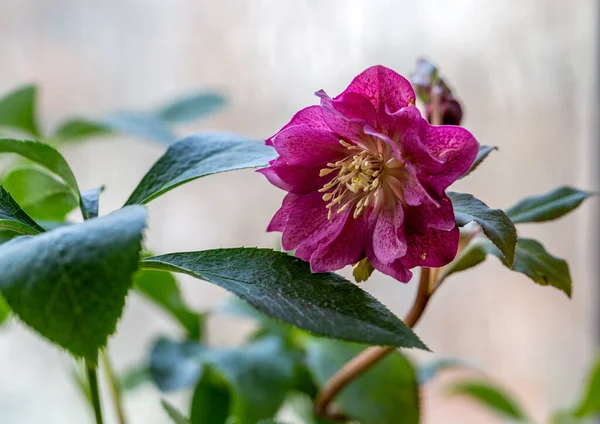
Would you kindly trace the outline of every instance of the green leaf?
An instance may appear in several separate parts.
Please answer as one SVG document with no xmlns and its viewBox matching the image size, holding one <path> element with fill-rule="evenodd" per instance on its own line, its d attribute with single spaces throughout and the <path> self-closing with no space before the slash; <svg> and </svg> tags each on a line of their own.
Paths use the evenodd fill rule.
<svg viewBox="0 0 600 424">
<path fill-rule="evenodd" d="M 509 267 L 513 265 L 517 238 L 517 233 L 513 224 L 503 211 L 499 209 L 491 209 L 486 204 L 469 194 L 452 192 L 447 192 L 453 204 L 457 225 L 461 227 L 473 221 L 480 225 L 484 233 L 498 248 L 504 256 Z"/>
<path fill-rule="evenodd" d="M 594 193 L 584 191 L 565 186 L 555 189 L 543 195 L 525 198 L 507 210 L 506 213 L 514 223 L 542 222 L 557 219 L 567 214 L 576 208 L 586 199 L 594 194 Z"/>
<path fill-rule="evenodd" d="M 75 355 L 93 363 L 97 361 L 97 351 L 106 344 L 108 336 L 114 332 L 125 302 L 125 297 L 132 282 L 132 277 L 137 268 L 146 218 L 146 210 L 141 207 L 130 207 L 122 209 L 104 217 L 87 221 L 81 224 L 65 226 L 37 236 L 17 238 L 0 246 L 0 290 L 13 311 L 19 318 L 40 334 Z"/>
<path fill-rule="evenodd" d="M 34 235 L 44 232 L 45 230 L 26 214 L 1 184 L 0 187 L 0 230 L 10 230 L 25 235 Z"/>
<path fill-rule="evenodd" d="M 528 421 L 528 420 L 521 407 L 510 395 L 500 388 L 487 382 L 471 381 L 463 381 L 449 387 L 448 393 L 452 395 L 459 395 L 468 397 L 479 403 L 498 414 L 510 419 L 521 421 Z"/>
<path fill-rule="evenodd" d="M 419 390 L 416 373 L 409 361 L 398 352 L 393 352 L 350 383 L 336 398 L 335 403 L 341 411 L 364 424 L 414 424 L 419 423 Z M 309 368 L 318 384 L 322 387 L 334 373 L 363 350 L 364 346 L 323 339 L 310 342 L 307 347 Z"/>
<path fill-rule="evenodd" d="M 438 285 L 449 276 L 455 273 L 460 272 L 473 267 L 485 261 L 488 251 L 488 242 L 482 238 L 476 238 L 469 242 L 462 252 L 458 254 L 456 258 L 449 264 L 443 268 L 443 273 L 438 281 Z"/>
<path fill-rule="evenodd" d="M 471 366 L 470 366 L 463 361 L 458 359 L 448 358 L 441 358 L 443 359 L 436 360 L 428 364 L 423 366 L 418 369 L 418 379 L 420 386 L 428 382 L 433 379 L 442 371 L 450 369 L 475 369 Z"/>
<path fill-rule="evenodd" d="M 193 392 L 190 417 L 191 424 L 224 424 L 228 419 L 231 401 L 230 391 L 228 385 L 222 381 L 222 377 L 211 366 L 205 366 L 201 377 Z"/>
<path fill-rule="evenodd" d="M 39 136 L 40 134 L 36 118 L 36 109 L 37 87 L 33 85 L 25 85 L 9 93 L 0 100 L 0 127 L 8 127 L 23 131 L 34 136 Z"/>
<path fill-rule="evenodd" d="M 151 349 L 149 369 L 153 380 L 160 390 L 166 392 L 177 390 L 195 385 L 201 375 L 202 369 L 202 361 L 205 355 L 207 349 L 196 341 L 174 342 L 165 338 L 159 338 L 153 345 Z"/>
<path fill-rule="evenodd" d="M 600 356 L 598 356 L 595 366 L 590 371 L 589 378 L 586 391 L 579 404 L 574 415 L 579 418 L 583 418 L 592 417 L 600 414 Z"/>
<path fill-rule="evenodd" d="M 1 294 L 0 295 L 0 325 L 9 317 L 10 313 L 10 309 L 4 298 L 3 298 Z"/>
<path fill-rule="evenodd" d="M 354 268 L 353 273 L 356 282 L 358 283 L 366 281 L 371 275 L 375 269 L 371 263 L 370 263 L 369 259 L 365 257 L 359 262 L 358 262 Z"/>
<path fill-rule="evenodd" d="M 104 186 L 101 187 L 84 191 L 81 192 L 81 200 L 83 207 L 87 212 L 88 219 L 98 217 L 99 209 L 99 198 L 100 194 L 104 191 Z"/>
<path fill-rule="evenodd" d="M 111 129 L 105 124 L 83 118 L 72 118 L 61 123 L 54 133 L 53 138 L 61 142 L 78 140 L 107 134 L 111 133 Z"/>
<path fill-rule="evenodd" d="M 568 265 L 565 260 L 555 257 L 548 253 L 538 241 L 531 239 L 523 238 L 519 238 L 516 249 L 515 260 L 512 270 L 522 273 L 537 283 L 543 286 L 549 285 L 563 291 L 567 296 L 571 297 L 572 287 L 572 282 Z M 487 248 L 488 252 L 500 258 L 504 265 L 510 268 L 501 254 L 494 246 L 488 243 Z"/>
<path fill-rule="evenodd" d="M 195 340 L 200 340 L 202 333 L 202 324 L 203 316 L 188 309 L 184 302 L 175 277 L 170 272 L 147 270 L 139 270 L 135 277 L 134 289 L 138 292 L 169 313 L 186 331 L 188 338 Z"/>
<path fill-rule="evenodd" d="M 78 199 L 70 188 L 43 168 L 28 165 L 12 169 L 3 179 L 2 184 L 27 214 L 34 219 L 44 221 L 50 221 L 63 222 L 69 213 L 78 206 Z"/>
<path fill-rule="evenodd" d="M 499 149 L 495 146 L 480 145 L 476 158 L 473 163 L 469 170 L 460 178 L 464 178 L 475 170 L 491 152 Z"/>
<path fill-rule="evenodd" d="M 306 262 L 283 253 L 267 249 L 245 248 L 234 248 L 162 255 L 143 259 L 142 268 L 180 272 L 213 283 L 235 294 L 263 313 L 307 331 L 323 336 L 371 344 L 422 348 L 427 348 L 406 325 L 373 297 L 339 275 L 331 273 L 313 274 Z"/>
<path fill-rule="evenodd" d="M 220 93 L 200 93 L 184 97 L 163 108 L 157 112 L 157 116 L 161 119 L 170 123 L 177 123 L 193 121 L 206 115 L 213 113 L 222 108 L 225 104 L 225 99 Z"/>
<path fill-rule="evenodd" d="M 289 407 L 300 420 L 304 424 L 334 424 L 335 422 L 333 421 L 317 417 L 314 411 L 314 406 L 313 399 L 308 395 L 304 393 L 300 393 L 292 392 L 286 399 L 285 407 Z M 339 423 L 339 421 L 335 421 Z"/>
<path fill-rule="evenodd" d="M 145 383 L 152 381 L 152 376 L 150 371 L 147 365 L 136 365 L 126 370 L 119 378 L 119 386 L 122 392 L 132 391 L 136 389 Z"/>
<path fill-rule="evenodd" d="M 103 124 L 115 132 L 130 134 L 140 138 L 160 142 L 158 143 L 169 144 L 176 139 L 175 135 L 162 120 L 149 114 L 130 112 L 120 112 L 111 115 L 104 119 Z"/>
<path fill-rule="evenodd" d="M 184 415 L 168 402 L 166 400 L 162 400 L 161 403 L 163 407 L 167 414 L 174 424 L 191 424 L 190 422 Z"/>
<path fill-rule="evenodd" d="M 204 176 L 216 173 L 240 169 L 264 166 L 275 157 L 275 151 L 270 147 L 237 134 L 222 132 L 207 132 L 194 135 L 174 143 L 169 148 L 144 177 L 125 204 L 144 204 L 178 186 L 185 183 Z"/>
</svg>

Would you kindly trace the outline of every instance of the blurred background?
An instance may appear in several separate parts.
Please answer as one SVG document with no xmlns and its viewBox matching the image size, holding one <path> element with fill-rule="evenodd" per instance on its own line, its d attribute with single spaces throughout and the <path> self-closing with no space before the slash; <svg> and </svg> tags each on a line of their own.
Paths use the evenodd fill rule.
<svg viewBox="0 0 600 424">
<path fill-rule="evenodd" d="M 597 189 L 597 89 L 598 13 L 596 1 L 520 0 L 483 2 L 479 0 L 442 1 L 256 0 L 196 1 L 192 0 L 24 0 L 0 3 L 0 95 L 28 81 L 41 85 L 40 116 L 46 130 L 68 115 L 99 117 L 118 109 L 148 110 L 184 93 L 208 88 L 226 94 L 229 104 L 218 114 L 182 129 L 181 135 L 204 129 L 230 130 L 262 139 L 274 134 L 299 109 L 318 101 L 312 94 L 320 88 L 337 95 L 363 68 L 380 63 L 408 76 L 420 55 L 436 63 L 467 111 L 463 124 L 484 144 L 499 146 L 474 175 L 459 182 L 453 189 L 469 192 L 494 207 L 506 208 L 524 196 L 541 194 L 563 183 L 590 190 Z M 577 397 L 585 371 L 592 363 L 598 337 L 597 199 L 557 222 L 519 227 L 522 235 L 538 238 L 550 252 L 569 261 L 575 290 L 571 302 L 558 290 L 541 288 L 520 274 L 508 272 L 494 257 L 471 271 L 451 277 L 433 301 L 416 331 L 438 355 L 463 358 L 491 375 L 521 398 L 532 417 L 542 422 L 548 410 L 568 405 Z M 263 231 L 284 195 L 255 172 L 241 171 L 197 180 L 151 202 L 147 248 L 157 253 L 237 246 L 276 247 L 279 238 Z M 0 329 L 0 420 L 3 424 L 92 422 L 85 405 L 71 379 L 69 357 L 14 321 Z M 68 145 L 63 150 L 84 190 L 106 184 L 100 213 L 119 208 L 165 147 L 133 137 L 109 137 Z M 118 371 L 140 361 L 155 336 L 179 331 L 161 312 L 133 294 L 109 348 Z M 500 421 L 471 403 L 442 395 L 443 380 L 427 384 L 424 397 L 425 423 L 495 423 Z M 363 286 L 401 317 L 411 304 L 417 285 L 404 285 L 379 274 Z M 167 423 L 156 389 L 148 385 L 125 397 L 131 424 Z M 235 345 L 252 327 L 245 321 L 218 314 L 209 321 L 209 341 L 218 346 Z M 214 308 L 229 296 L 224 290 L 204 282 L 180 278 L 189 304 L 198 309 Z M 186 404 L 185 396 L 173 397 L 175 403 Z"/>
</svg>

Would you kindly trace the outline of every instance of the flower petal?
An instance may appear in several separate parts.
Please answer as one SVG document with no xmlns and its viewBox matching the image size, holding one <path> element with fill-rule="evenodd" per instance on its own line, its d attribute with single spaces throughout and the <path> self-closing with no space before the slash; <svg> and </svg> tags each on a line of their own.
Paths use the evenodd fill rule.
<svg viewBox="0 0 600 424">
<path fill-rule="evenodd" d="M 328 129 L 328 127 L 323 120 L 321 108 L 319 105 L 314 105 L 303 109 L 296 113 L 288 123 L 276 134 L 265 141 L 267 145 L 273 145 L 273 138 L 282 131 L 286 129 L 291 126 L 306 124 L 314 128 L 319 129 Z"/>
<path fill-rule="evenodd" d="M 320 168 L 325 168 L 328 162 L 334 162 L 343 157 L 347 154 L 347 149 L 342 146 L 339 142 L 339 138 L 329 130 L 319 129 L 313 128 L 306 124 L 291 126 L 281 131 L 271 139 L 276 150 L 289 165 L 302 164 L 317 166 L 320 162 L 324 165 Z"/>
<path fill-rule="evenodd" d="M 322 193 L 315 191 L 308 194 L 301 196 L 299 200 L 294 203 L 294 208 L 289 214 L 286 226 L 282 236 L 282 247 L 286 250 L 290 251 L 294 249 L 303 241 L 307 238 L 322 224 L 327 220 L 328 209 L 326 207 L 326 203 L 322 198 Z"/>
<path fill-rule="evenodd" d="M 402 206 L 399 201 L 395 211 L 391 211 L 385 210 L 380 213 L 375 224 L 373 232 L 373 251 L 378 260 L 384 264 L 388 264 L 405 255 L 407 251 L 407 246 L 404 237 L 403 223 L 404 219 L 404 215 Z"/>
<path fill-rule="evenodd" d="M 369 100 L 377 111 L 387 108 L 392 111 L 396 111 L 401 108 L 406 107 L 415 103 L 415 93 L 409 81 L 391 69 L 379 65 L 369 68 L 354 78 L 346 90 L 335 99 L 349 92 L 360 94 Z"/>
<path fill-rule="evenodd" d="M 293 193 L 288 193 L 284 198 L 282 204 L 280 208 L 275 214 L 271 220 L 267 228 L 267 232 L 280 231 L 284 231 L 287 222 L 291 212 L 301 196 Z"/>
<path fill-rule="evenodd" d="M 301 243 L 297 246 L 294 255 L 306 261 L 310 261 L 311 257 L 320 246 L 328 244 L 330 242 L 338 236 L 344 227 L 346 221 L 350 215 L 350 209 L 348 209 L 341 213 L 333 215 L 332 219 L 327 219 L 318 227 Z"/>
<path fill-rule="evenodd" d="M 305 194 L 320 189 L 323 185 L 327 183 L 328 179 L 319 177 L 320 166 L 289 165 L 277 159 L 274 164 L 268 167 L 256 170 L 261 173 L 274 185 L 286 191 L 298 194 Z"/>
<path fill-rule="evenodd" d="M 407 253 L 401 260 L 404 266 L 409 269 L 418 266 L 435 268 L 444 266 L 451 262 L 455 257 L 457 252 L 460 233 L 457 226 L 453 230 L 447 231 L 430 229 L 424 234 L 413 233 L 409 228 L 405 228 L 406 239 L 409 249 Z"/>
<path fill-rule="evenodd" d="M 410 281 L 412 277 L 413 273 L 403 265 L 401 258 L 389 264 L 385 264 L 381 262 L 373 255 L 369 256 L 369 260 L 375 269 L 384 274 L 388 275 L 402 283 L 406 283 Z"/>
</svg>

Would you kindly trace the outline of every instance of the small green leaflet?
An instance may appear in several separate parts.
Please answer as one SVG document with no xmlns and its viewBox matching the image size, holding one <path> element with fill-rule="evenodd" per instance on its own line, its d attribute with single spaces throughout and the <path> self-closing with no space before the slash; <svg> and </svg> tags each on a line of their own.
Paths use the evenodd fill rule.
<svg viewBox="0 0 600 424">
<path fill-rule="evenodd" d="M 363 424 L 418 424 L 420 420 L 420 410 L 419 389 L 416 372 L 410 362 L 397 351 L 388 355 L 350 383 L 335 399 L 335 404 L 347 415 Z M 314 339 L 307 345 L 307 358 L 308 366 L 316 382 L 322 387 L 328 379 L 350 360 L 363 350 L 364 346 L 332 340 L 320 339 Z"/>
<path fill-rule="evenodd" d="M 557 219 L 567 214 L 576 208 L 586 199 L 595 193 L 580 190 L 566 186 L 562 186 L 540 196 L 529 197 L 522 200 L 507 210 L 506 213 L 514 223 L 542 222 Z"/>
<path fill-rule="evenodd" d="M 520 422 L 529 422 L 521 407 L 510 395 L 500 388 L 490 383 L 477 381 L 463 381 L 453 385 L 448 388 L 449 395 L 462 395 L 470 398 L 498 414 L 510 419 L 516 420 Z"/>
<path fill-rule="evenodd" d="M 1 184 L 0 187 L 0 230 L 10 230 L 25 235 L 33 235 L 44 232 L 45 230 L 26 214 Z"/>
<path fill-rule="evenodd" d="M 499 209 L 491 209 L 486 204 L 469 194 L 452 192 L 447 192 L 453 204 L 457 225 L 461 227 L 473 221 L 480 225 L 484 233 L 498 248 L 504 256 L 509 267 L 513 266 L 517 237 L 517 233 L 513 224 L 503 211 Z"/>
<path fill-rule="evenodd" d="M 10 314 L 10 309 L 8 305 L 0 293 L 0 326 L 7 319 Z"/>
<path fill-rule="evenodd" d="M 267 249 L 245 248 L 234 248 L 162 255 L 143 259 L 141 268 L 180 272 L 213 283 L 233 293 L 267 315 L 318 335 L 370 344 L 427 349 L 414 332 L 373 297 L 339 275 L 332 273 L 312 273 L 308 263 L 283 253 Z"/>
<path fill-rule="evenodd" d="M 91 363 L 96 363 L 98 349 L 104 346 L 109 335 L 114 332 L 125 302 L 125 297 L 132 283 L 132 277 L 138 266 L 143 231 L 146 220 L 146 211 L 142 206 L 123 208 L 104 217 L 90 220 L 83 223 L 61 227 L 39 235 L 14 239 L 0 246 L 0 291 L 15 314 L 24 322 L 40 334 L 78 357 L 83 357 Z"/>
<path fill-rule="evenodd" d="M 15 129 L 36 137 L 40 135 L 36 117 L 36 111 L 37 87 L 34 85 L 25 85 L 9 93 L 0 99 L 0 127 L 7 127 Z"/>
<path fill-rule="evenodd" d="M 579 404 L 574 413 L 575 416 L 579 418 L 586 418 L 600 415 L 600 355 L 597 355 L 596 362 L 590 370 L 586 390 Z"/>
<path fill-rule="evenodd" d="M 473 163 L 469 170 L 460 178 L 464 178 L 475 170 L 491 152 L 499 149 L 495 146 L 480 145 L 476 158 Z"/>
<path fill-rule="evenodd" d="M 162 400 L 161 403 L 165 411 L 171 420 L 173 424 L 191 424 L 189 420 L 178 410 L 168 402 L 166 400 Z"/>
<path fill-rule="evenodd" d="M 103 135 L 110 133 L 111 129 L 105 124 L 83 118 L 71 118 L 61 123 L 54 133 L 53 138 L 62 142 L 71 141 Z"/>
<path fill-rule="evenodd" d="M 207 175 L 233 170 L 266 166 L 276 155 L 272 148 L 261 143 L 240 135 L 226 132 L 207 132 L 194 135 L 171 144 L 166 152 L 155 164 L 145 176 L 125 204 L 144 204 L 182 184 Z"/>
<path fill-rule="evenodd" d="M 225 424 L 228 418 L 231 404 L 231 398 L 230 389 L 219 373 L 210 365 L 204 364 L 202 374 L 194 390 L 191 405 L 190 420 L 192 424 Z"/>
</svg>

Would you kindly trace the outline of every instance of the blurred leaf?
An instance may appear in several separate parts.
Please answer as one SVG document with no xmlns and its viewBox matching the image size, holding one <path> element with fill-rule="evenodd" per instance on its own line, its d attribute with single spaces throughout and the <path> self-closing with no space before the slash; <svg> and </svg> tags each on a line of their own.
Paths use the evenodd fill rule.
<svg viewBox="0 0 600 424">
<path fill-rule="evenodd" d="M 475 170 L 491 152 L 499 149 L 495 146 L 480 145 L 477 156 L 469 170 L 460 178 L 464 178 Z"/>
<path fill-rule="evenodd" d="M 451 369 L 473 369 L 473 367 L 468 365 L 463 361 L 458 359 L 448 358 L 444 358 L 442 359 L 436 360 L 418 369 L 418 380 L 420 385 L 424 384 L 435 378 L 441 371 Z"/>
<path fill-rule="evenodd" d="M 487 382 L 471 381 L 463 381 L 453 385 L 448 388 L 449 395 L 459 395 L 468 397 L 498 414 L 511 419 L 528 422 L 528 420 L 521 407 L 510 395 L 500 388 L 493 385 Z"/>
<path fill-rule="evenodd" d="M 96 363 L 97 351 L 106 344 L 108 336 L 114 332 L 125 302 L 125 297 L 131 285 L 132 274 L 137 270 L 143 230 L 146 219 L 146 210 L 140 206 L 122 209 L 104 217 L 91 220 L 81 224 L 65 226 L 49 232 L 30 237 L 20 237 L 0 246 L 0 267 L 2 274 L 0 281 L 0 290 L 13 311 L 24 322 L 40 334 L 78 357 L 85 357 L 89 362 Z"/>
<path fill-rule="evenodd" d="M 469 243 L 461 253 L 459 253 L 455 259 L 443 269 L 443 273 L 440 280 L 444 279 L 453 274 L 474 267 L 485 260 L 487 254 L 486 241 L 480 238 L 476 238 Z"/>
<path fill-rule="evenodd" d="M 71 189 L 44 169 L 36 166 L 23 166 L 12 169 L 4 178 L 2 184 L 27 214 L 34 219 L 62 222 L 71 211 L 78 206 L 78 199 Z"/>
<path fill-rule="evenodd" d="M 93 409 L 93 402 L 89 383 L 87 379 L 86 371 L 84 363 L 81 361 L 79 361 L 74 363 L 71 369 L 71 375 L 74 382 L 79 392 L 86 401 L 88 406 Z"/>
<path fill-rule="evenodd" d="M 339 275 L 331 273 L 312 274 L 308 263 L 280 252 L 275 252 L 269 249 L 245 248 L 234 248 L 162 255 L 143 259 L 141 268 L 180 272 L 213 283 L 235 294 L 263 313 L 307 331 L 323 336 L 372 344 L 408 347 L 427 349 L 412 330 L 373 297 Z"/>
<path fill-rule="evenodd" d="M 3 298 L 1 294 L 0 295 L 0 325 L 9 317 L 10 313 L 10 309 L 4 298 Z"/>
<path fill-rule="evenodd" d="M 138 292 L 157 305 L 169 313 L 186 331 L 188 338 L 195 340 L 200 340 L 202 332 L 202 324 L 203 316 L 188 309 L 183 300 L 175 277 L 169 272 L 149 270 L 140 270 L 136 275 L 134 281 L 134 287 Z"/>
<path fill-rule="evenodd" d="M 191 424 L 224 424 L 229 416 L 230 404 L 231 399 L 228 386 L 222 381 L 217 381 L 223 378 L 209 366 L 205 366 L 201 377 L 194 390 L 194 393 L 192 398 L 190 418 Z"/>
<path fill-rule="evenodd" d="M 167 414 L 174 424 L 191 424 L 189 420 L 179 411 L 173 406 L 165 400 L 161 401 L 163 407 Z"/>
<path fill-rule="evenodd" d="M 198 93 L 177 100 L 171 104 L 166 106 L 160 110 L 157 114 L 159 118 L 170 123 L 177 123 L 193 121 L 219 110 L 225 105 L 225 98 L 221 95 L 217 93 Z"/>
<path fill-rule="evenodd" d="M 309 396 L 303 393 L 291 393 L 286 400 L 285 405 L 290 407 L 290 408 L 303 424 L 333 424 L 333 421 L 328 420 L 317 417 L 314 411 L 314 406 L 313 399 Z"/>
<path fill-rule="evenodd" d="M 515 261 L 512 270 L 522 273 L 540 285 L 550 285 L 564 292 L 567 296 L 571 297 L 572 283 L 568 264 L 565 260 L 555 257 L 548 253 L 538 241 L 531 239 L 523 238 L 519 238 L 516 249 Z M 492 245 L 488 243 L 487 248 L 488 253 L 494 254 L 502 261 L 504 265 L 508 266 L 500 252 Z"/>
<path fill-rule="evenodd" d="M 218 311 L 243 318 L 248 318 L 257 321 L 261 326 L 264 333 L 271 334 L 276 334 L 284 338 L 288 337 L 290 332 L 294 327 L 278 320 L 274 319 L 259 311 L 254 307 L 237 297 L 231 297 L 219 307 Z"/>
<path fill-rule="evenodd" d="M 223 132 L 206 132 L 191 136 L 171 144 L 165 154 L 159 159 L 145 176 L 125 204 L 144 204 L 182 184 L 204 176 L 216 173 L 240 169 L 264 166 L 275 157 L 275 151 L 270 147 L 240 135 Z"/>
<path fill-rule="evenodd" d="M 567 214 L 576 208 L 586 199 L 594 194 L 594 193 L 584 191 L 565 186 L 555 189 L 543 195 L 525 198 L 507 210 L 506 213 L 514 223 L 542 222 L 557 219 Z"/>
<path fill-rule="evenodd" d="M 595 416 L 600 414 L 600 356 L 598 356 L 595 365 L 590 371 L 588 378 L 587 388 L 574 415 L 579 418 L 586 418 Z"/>
<path fill-rule="evenodd" d="M 37 89 L 36 85 L 25 85 L 9 93 L 0 99 L 0 127 L 8 127 L 23 131 L 34 136 L 39 136 L 40 134 L 36 118 L 36 111 Z"/>
<path fill-rule="evenodd" d="M 89 138 L 110 133 L 111 129 L 105 124 L 83 118 L 72 118 L 61 123 L 59 127 L 55 131 L 53 138 L 59 141 L 73 141 L 86 138 Z"/>
<path fill-rule="evenodd" d="M 469 194 L 452 192 L 447 192 L 453 204 L 457 225 L 461 227 L 473 221 L 480 225 L 484 233 L 498 248 L 504 256 L 509 267 L 513 266 L 517 237 L 517 233 L 513 224 L 506 214 L 499 209 L 490 209 L 486 204 Z"/>
<path fill-rule="evenodd" d="M 81 200 L 83 207 L 87 212 L 87 219 L 96 218 L 98 217 L 99 209 L 99 198 L 100 194 L 104 191 L 104 186 L 94 189 L 86 190 L 81 192 Z"/>
<path fill-rule="evenodd" d="M 147 382 L 152 382 L 152 376 L 150 371 L 147 365 L 139 365 L 130 368 L 123 372 L 119 379 L 119 386 L 123 392 L 131 391 L 136 389 L 140 386 Z"/>
<path fill-rule="evenodd" d="M 151 375 L 153 380 L 161 391 L 167 392 L 189 387 L 196 384 L 202 372 L 202 362 L 207 349 L 195 341 L 176 342 L 165 338 L 159 338 L 153 345 L 151 349 L 149 365 Z"/>
<path fill-rule="evenodd" d="M 0 185 L 0 230 L 10 230 L 25 235 L 34 235 L 46 231 L 40 226 L 24 212 L 2 185 Z"/>
<path fill-rule="evenodd" d="M 570 411 L 556 411 L 549 419 L 549 424 L 582 424 L 582 420 L 578 418 L 574 417 Z"/>
<path fill-rule="evenodd" d="M 175 140 L 176 136 L 160 118 L 145 113 L 125 112 L 120 112 L 111 115 L 104 119 L 103 124 L 112 130 L 118 132 L 132 135 L 144 139 L 156 141 L 163 144 L 169 144 Z"/>
<path fill-rule="evenodd" d="M 419 389 L 416 373 L 409 361 L 398 352 L 393 352 L 350 383 L 336 398 L 335 403 L 341 411 L 364 424 L 414 424 L 419 423 L 420 410 Z M 320 386 L 324 385 L 332 375 L 336 373 L 339 369 L 363 350 L 365 346 L 324 339 L 315 339 L 307 345 L 309 367 Z"/>
</svg>

